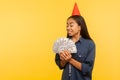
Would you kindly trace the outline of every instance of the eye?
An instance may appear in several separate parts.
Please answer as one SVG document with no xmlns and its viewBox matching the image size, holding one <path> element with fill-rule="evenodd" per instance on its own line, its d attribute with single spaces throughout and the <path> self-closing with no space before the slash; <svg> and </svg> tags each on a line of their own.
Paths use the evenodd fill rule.
<svg viewBox="0 0 120 80">
<path fill-rule="evenodd" d="M 70 25 L 70 27 L 73 27 L 73 25 Z"/>
<path fill-rule="evenodd" d="M 70 25 L 65 26 L 68 28 L 69 26 Z"/>
</svg>

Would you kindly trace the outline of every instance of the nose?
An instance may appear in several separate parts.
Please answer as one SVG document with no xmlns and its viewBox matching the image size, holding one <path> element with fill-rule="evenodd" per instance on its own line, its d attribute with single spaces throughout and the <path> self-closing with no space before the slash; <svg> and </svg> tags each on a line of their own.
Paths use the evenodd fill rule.
<svg viewBox="0 0 120 80">
<path fill-rule="evenodd" d="M 70 26 L 66 26 L 68 27 L 65 29 L 69 30 L 70 28 Z"/>
</svg>

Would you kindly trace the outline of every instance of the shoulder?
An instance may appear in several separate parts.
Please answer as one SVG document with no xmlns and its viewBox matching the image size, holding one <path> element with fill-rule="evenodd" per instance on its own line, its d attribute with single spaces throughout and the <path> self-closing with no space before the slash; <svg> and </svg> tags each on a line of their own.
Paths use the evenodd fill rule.
<svg viewBox="0 0 120 80">
<path fill-rule="evenodd" d="M 93 40 L 88 40 L 89 44 L 90 45 L 96 46 L 95 45 L 95 44 Z"/>
<path fill-rule="evenodd" d="M 90 47 L 95 47 L 95 42 L 93 40 L 85 39 L 83 37 L 85 44 L 86 42 L 89 46 Z"/>
<path fill-rule="evenodd" d="M 89 42 L 89 50 L 95 50 L 95 44 L 93 40 L 88 40 Z"/>
</svg>

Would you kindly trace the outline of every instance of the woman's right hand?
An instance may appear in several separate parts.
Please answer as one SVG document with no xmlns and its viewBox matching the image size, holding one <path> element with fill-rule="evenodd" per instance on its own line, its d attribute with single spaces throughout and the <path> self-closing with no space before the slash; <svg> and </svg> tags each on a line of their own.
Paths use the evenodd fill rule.
<svg viewBox="0 0 120 80">
<path fill-rule="evenodd" d="M 63 51 L 59 53 L 60 59 L 60 60 L 64 61 L 63 54 L 64 56 L 64 51 Z"/>
<path fill-rule="evenodd" d="M 67 62 L 64 57 L 63 55 L 65 55 L 64 51 L 63 51 L 59 53 L 60 58 L 61 62 L 60 60 L 60 65 L 61 67 L 65 67 L 65 66 Z"/>
</svg>

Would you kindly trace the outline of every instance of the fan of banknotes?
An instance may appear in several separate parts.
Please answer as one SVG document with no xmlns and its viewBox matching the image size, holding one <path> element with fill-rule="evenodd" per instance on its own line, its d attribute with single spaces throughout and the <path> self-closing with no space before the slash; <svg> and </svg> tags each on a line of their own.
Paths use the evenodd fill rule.
<svg viewBox="0 0 120 80">
<path fill-rule="evenodd" d="M 76 45 L 75 44 L 71 39 L 67 38 L 63 38 L 65 37 L 61 38 L 60 38 L 55 41 L 53 47 L 53 51 L 56 53 L 60 53 L 62 51 L 67 50 L 71 52 L 69 53 L 77 53 Z"/>
</svg>

